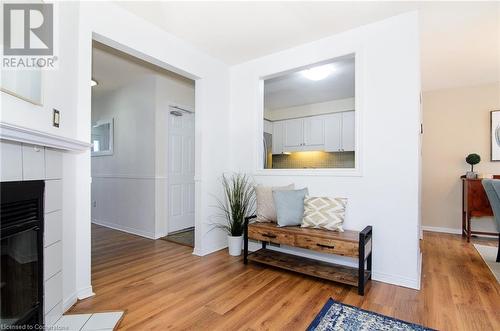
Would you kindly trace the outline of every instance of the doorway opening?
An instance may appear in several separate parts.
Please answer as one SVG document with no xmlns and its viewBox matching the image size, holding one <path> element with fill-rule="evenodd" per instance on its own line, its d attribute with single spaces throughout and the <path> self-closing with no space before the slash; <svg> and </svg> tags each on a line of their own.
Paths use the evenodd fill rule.
<svg viewBox="0 0 500 331">
<path fill-rule="evenodd" d="M 92 142 L 91 165 L 92 180 L 91 191 L 91 203 L 92 233 L 109 233 L 109 229 L 157 240 L 173 233 L 191 231 L 193 247 L 195 219 L 194 149 L 195 97 L 195 82 L 190 79 L 93 40 L 92 55 L 92 121 L 91 138 Z"/>
</svg>

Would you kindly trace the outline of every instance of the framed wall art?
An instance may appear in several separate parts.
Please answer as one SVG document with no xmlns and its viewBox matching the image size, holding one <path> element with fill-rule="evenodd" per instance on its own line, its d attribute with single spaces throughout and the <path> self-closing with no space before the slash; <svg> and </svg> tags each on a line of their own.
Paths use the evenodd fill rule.
<svg viewBox="0 0 500 331">
<path fill-rule="evenodd" d="M 490 113 L 490 132 L 491 138 L 490 136 L 491 146 L 491 161 L 500 161 L 500 110 L 495 110 Z"/>
</svg>

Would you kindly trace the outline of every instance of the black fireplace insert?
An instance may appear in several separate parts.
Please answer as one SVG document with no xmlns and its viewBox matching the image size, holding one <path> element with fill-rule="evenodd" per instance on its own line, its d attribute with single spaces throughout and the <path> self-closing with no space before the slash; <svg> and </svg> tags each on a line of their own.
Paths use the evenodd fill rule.
<svg viewBox="0 0 500 331">
<path fill-rule="evenodd" d="M 44 181 L 21 181 L 17 182 L 0 182 L 0 229 L 1 245 L 0 252 L 1 258 L 0 281 L 0 329 L 39 329 L 43 324 L 43 214 Z"/>
</svg>

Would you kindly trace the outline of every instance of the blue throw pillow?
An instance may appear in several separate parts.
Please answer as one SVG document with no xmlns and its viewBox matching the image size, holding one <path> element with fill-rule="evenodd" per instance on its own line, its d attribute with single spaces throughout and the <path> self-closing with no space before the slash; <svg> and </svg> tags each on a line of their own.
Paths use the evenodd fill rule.
<svg viewBox="0 0 500 331">
<path fill-rule="evenodd" d="M 303 218 L 304 212 L 304 201 L 305 197 L 308 193 L 308 189 L 306 188 L 299 190 L 278 191 L 273 191 L 273 197 L 275 205 L 277 216 L 277 223 L 279 227 L 288 226 L 297 226 L 301 224 Z"/>
</svg>

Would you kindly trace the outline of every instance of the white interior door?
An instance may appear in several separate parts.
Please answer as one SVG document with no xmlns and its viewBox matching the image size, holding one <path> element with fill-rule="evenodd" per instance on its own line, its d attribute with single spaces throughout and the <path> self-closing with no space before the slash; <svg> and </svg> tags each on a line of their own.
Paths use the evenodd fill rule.
<svg viewBox="0 0 500 331">
<path fill-rule="evenodd" d="M 168 163 L 169 167 L 168 176 L 168 213 L 169 217 L 168 222 L 168 231 L 169 233 L 192 227 L 194 227 L 195 197 L 194 170 L 194 158 L 195 154 L 194 147 L 194 121 L 195 115 L 183 112 L 181 117 L 169 114 L 169 146 Z"/>
</svg>

